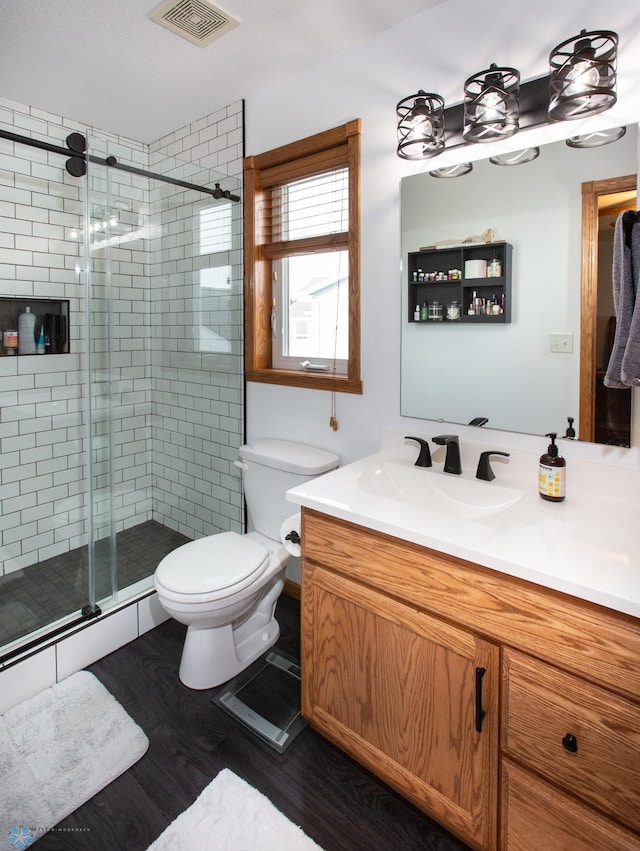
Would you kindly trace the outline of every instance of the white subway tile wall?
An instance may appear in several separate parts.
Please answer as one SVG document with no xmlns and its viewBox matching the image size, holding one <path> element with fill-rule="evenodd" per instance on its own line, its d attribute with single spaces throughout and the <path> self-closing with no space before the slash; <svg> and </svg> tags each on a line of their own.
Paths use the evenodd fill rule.
<svg viewBox="0 0 640 851">
<path fill-rule="evenodd" d="M 192 538 L 229 530 L 242 531 L 243 503 L 239 470 L 233 465 L 244 434 L 243 408 L 242 203 L 221 203 L 189 190 L 178 192 L 164 184 L 153 185 L 152 221 L 160 220 L 160 230 L 151 237 L 151 318 L 150 339 L 153 411 L 152 430 L 154 497 L 153 519 Z M 222 188 L 239 195 L 242 173 L 242 105 L 241 101 L 151 144 L 150 169 L 166 174 L 166 157 L 176 157 L 193 167 L 170 175 L 197 184 L 202 182 L 204 169 L 213 169 L 232 178 L 227 186 L 222 180 Z M 221 209 L 231 211 L 229 227 L 219 226 L 212 246 L 209 214 Z"/>
<path fill-rule="evenodd" d="M 91 356 L 92 362 L 94 515 L 98 538 L 107 535 L 112 516 L 118 531 L 153 519 L 191 538 L 229 529 L 242 530 L 241 478 L 233 465 L 243 434 L 242 289 L 242 204 L 232 204 L 227 240 L 210 243 L 204 234 L 212 209 L 221 205 L 199 193 L 111 169 L 108 191 L 103 166 L 90 167 L 93 228 L 91 234 Z M 0 296 L 70 299 L 70 354 L 0 358 L 0 576 L 86 544 L 88 500 L 87 469 L 85 281 L 82 266 L 84 182 L 67 174 L 62 156 L 0 139 Z M 112 155 L 127 163 L 197 183 L 209 183 L 208 168 L 229 176 L 231 191 L 238 195 L 242 171 L 242 103 L 237 103 L 174 133 L 150 146 L 89 129 L 89 139 L 99 156 Z M 48 113 L 0 99 L 0 127 L 62 145 L 70 131 L 87 132 L 87 128 Z M 113 346 L 110 357 L 106 352 L 110 327 Z M 111 280 L 111 305 L 108 309 L 108 276 Z M 186 164 L 179 169 L 171 157 L 178 157 Z"/>
</svg>

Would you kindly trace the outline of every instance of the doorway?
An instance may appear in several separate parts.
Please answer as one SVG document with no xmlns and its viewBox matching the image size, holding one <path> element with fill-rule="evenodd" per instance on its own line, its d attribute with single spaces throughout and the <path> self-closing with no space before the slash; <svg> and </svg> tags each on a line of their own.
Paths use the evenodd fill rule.
<svg viewBox="0 0 640 851">
<path fill-rule="evenodd" d="M 607 389 L 603 383 L 615 332 L 615 314 L 613 303 L 611 274 L 613 250 L 613 230 L 618 216 L 626 210 L 635 210 L 637 202 L 637 175 L 629 175 L 621 177 L 582 183 L 582 269 L 580 355 L 580 393 L 579 440 L 630 447 L 631 415 L 631 389 Z"/>
</svg>

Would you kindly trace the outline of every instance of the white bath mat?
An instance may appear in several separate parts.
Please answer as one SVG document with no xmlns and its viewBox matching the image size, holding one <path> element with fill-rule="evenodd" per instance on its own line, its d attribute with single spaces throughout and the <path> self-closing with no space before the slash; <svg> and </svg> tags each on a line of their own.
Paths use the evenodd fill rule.
<svg viewBox="0 0 640 851">
<path fill-rule="evenodd" d="M 0 715 L 0 849 L 26 848 L 134 764 L 147 750 L 149 743 L 145 734 L 116 700 L 90 672 L 81 671 Z"/>
<path fill-rule="evenodd" d="M 286 818 L 266 797 L 228 769 L 223 769 L 203 791 L 193 804 L 170 825 L 149 848 L 148 851 L 183 851 L 188 848 L 200 851 L 304 851 L 323 851 L 301 829 Z"/>
</svg>

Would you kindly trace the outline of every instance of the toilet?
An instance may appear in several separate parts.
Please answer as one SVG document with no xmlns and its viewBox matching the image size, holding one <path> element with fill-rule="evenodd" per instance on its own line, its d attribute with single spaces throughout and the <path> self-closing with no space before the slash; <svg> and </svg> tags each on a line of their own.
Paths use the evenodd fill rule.
<svg viewBox="0 0 640 851">
<path fill-rule="evenodd" d="M 279 439 L 260 439 L 240 447 L 236 464 L 242 471 L 250 531 L 243 535 L 233 532 L 224 532 L 192 541 L 177 548 L 161 561 L 154 574 L 154 584 L 160 604 L 170 616 L 188 626 L 179 671 L 180 680 L 191 689 L 206 689 L 219 685 L 234 677 L 269 649 L 278 639 L 280 630 L 274 615 L 276 604 L 284 585 L 286 564 L 292 557 L 281 541 L 281 526 L 292 513 L 292 505 L 285 500 L 285 491 L 337 467 L 340 459 L 333 453 L 303 444 Z"/>
</svg>

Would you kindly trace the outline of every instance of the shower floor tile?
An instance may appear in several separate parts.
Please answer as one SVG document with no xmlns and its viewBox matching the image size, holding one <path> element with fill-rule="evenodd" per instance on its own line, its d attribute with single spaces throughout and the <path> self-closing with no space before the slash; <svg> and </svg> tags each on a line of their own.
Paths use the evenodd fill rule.
<svg viewBox="0 0 640 851">
<path fill-rule="evenodd" d="M 85 546 L 12 573 L 0 578 L 0 647 L 19 639 L 67 615 L 79 612 L 88 602 L 87 550 Z M 116 534 L 117 570 L 117 587 L 121 590 L 153 574 L 160 560 L 172 550 L 189 541 L 187 537 L 154 521 L 148 521 Z M 108 541 L 102 540 L 96 543 L 96 599 L 110 596 L 111 592 L 108 557 Z"/>
</svg>

